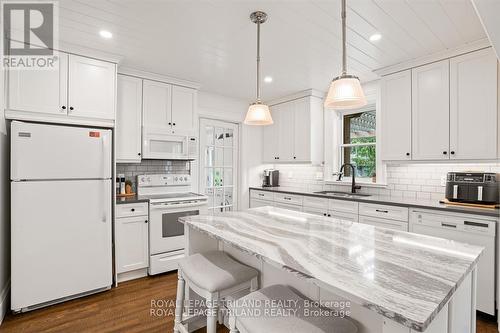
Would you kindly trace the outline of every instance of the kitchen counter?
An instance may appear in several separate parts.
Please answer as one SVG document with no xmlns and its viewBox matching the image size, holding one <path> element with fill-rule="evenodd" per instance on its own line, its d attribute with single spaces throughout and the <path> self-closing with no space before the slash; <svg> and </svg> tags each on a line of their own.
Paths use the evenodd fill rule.
<svg viewBox="0 0 500 333">
<path fill-rule="evenodd" d="M 500 217 L 500 210 L 498 209 L 479 208 L 463 206 L 450 205 L 442 204 L 437 200 L 414 199 L 410 198 L 394 197 L 374 195 L 358 197 L 345 197 L 319 194 L 308 191 L 297 190 L 292 188 L 282 187 L 250 187 L 250 190 L 257 190 L 274 192 L 309 196 L 326 198 L 340 200 L 355 201 L 359 202 L 383 204 L 398 206 L 440 210 L 448 212 L 466 213 L 471 214 L 496 217 Z"/>
<path fill-rule="evenodd" d="M 341 296 L 415 331 L 423 332 L 448 302 L 462 283 L 473 272 L 483 248 L 447 240 L 381 228 L 335 219 L 330 219 L 273 207 L 260 207 L 244 211 L 227 213 L 214 216 L 188 216 L 179 219 L 186 227 L 260 259 L 265 262 Z M 191 246 L 199 249 L 200 237 L 190 236 L 188 229 L 185 237 L 193 237 Z M 468 307 L 472 301 L 469 289 L 468 297 Z M 471 283 L 475 286 L 475 278 L 468 278 Z M 262 277 L 262 282 L 270 279 Z"/>
<path fill-rule="evenodd" d="M 116 197 L 116 204 L 131 204 L 145 202 L 149 202 L 149 199 L 147 198 L 142 198 L 136 195 L 132 196 L 124 197 Z"/>
</svg>

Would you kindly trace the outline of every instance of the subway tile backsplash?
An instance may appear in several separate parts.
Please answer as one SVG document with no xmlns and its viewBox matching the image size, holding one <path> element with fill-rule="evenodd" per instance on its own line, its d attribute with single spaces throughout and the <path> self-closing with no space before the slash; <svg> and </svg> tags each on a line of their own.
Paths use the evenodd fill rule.
<svg viewBox="0 0 500 333">
<path fill-rule="evenodd" d="M 441 183 L 442 179 L 446 176 L 447 172 L 454 171 L 476 171 L 500 173 L 500 163 L 483 163 L 439 164 L 435 163 L 423 164 L 393 164 L 387 165 L 387 186 L 384 188 L 362 186 L 361 193 L 374 194 L 387 196 L 426 199 L 439 200 L 444 198 L 445 188 Z M 280 170 L 280 185 L 300 190 L 312 191 L 331 190 L 345 191 L 349 190 L 348 186 L 327 184 L 322 181 L 323 177 L 323 167 L 304 165 L 275 165 L 275 168 Z"/>
<path fill-rule="evenodd" d="M 130 180 L 132 183 L 133 191 L 136 192 L 136 185 L 137 175 L 148 174 L 160 174 L 164 173 L 169 174 L 190 174 L 191 170 L 190 162 L 186 161 L 166 160 L 142 160 L 141 163 L 117 163 L 116 168 L 116 174 L 125 174 L 126 180 Z"/>
</svg>

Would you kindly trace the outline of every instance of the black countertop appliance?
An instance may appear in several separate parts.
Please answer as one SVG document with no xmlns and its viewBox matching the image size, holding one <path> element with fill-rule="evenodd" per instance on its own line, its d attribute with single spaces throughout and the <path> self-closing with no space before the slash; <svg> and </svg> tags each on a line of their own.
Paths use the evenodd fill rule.
<svg viewBox="0 0 500 333">
<path fill-rule="evenodd" d="M 492 204 L 499 203 L 500 179 L 500 174 L 481 172 L 450 172 L 447 174 L 446 191 L 446 197 L 449 201 L 469 203 Z"/>
</svg>

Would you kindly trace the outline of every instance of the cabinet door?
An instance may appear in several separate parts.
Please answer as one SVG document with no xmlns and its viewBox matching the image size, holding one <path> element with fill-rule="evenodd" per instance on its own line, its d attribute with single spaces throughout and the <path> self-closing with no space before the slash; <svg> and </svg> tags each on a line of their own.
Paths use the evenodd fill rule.
<svg viewBox="0 0 500 333">
<path fill-rule="evenodd" d="M 51 70 L 11 70 L 7 72 L 8 81 L 7 86 L 8 93 L 6 109 L 14 111 L 22 111 L 43 114 L 48 114 L 63 115 L 67 114 L 67 89 L 68 67 L 68 55 L 64 53 L 60 52 L 59 59 L 56 63 L 57 69 Z"/>
<path fill-rule="evenodd" d="M 274 206 L 278 208 L 287 209 L 289 210 L 301 212 L 302 210 L 302 206 L 295 205 L 289 204 L 279 203 L 275 202 L 274 205 Z"/>
<path fill-rule="evenodd" d="M 295 102 L 287 102 L 282 105 L 280 111 L 278 129 L 278 162 L 288 162 L 293 161 L 294 153 L 294 124 Z"/>
<path fill-rule="evenodd" d="M 271 107 L 271 113 L 273 121 L 273 125 L 264 126 L 263 131 L 263 163 L 276 163 L 278 155 L 279 135 L 278 137 L 280 112 L 281 105 L 276 105 Z"/>
<path fill-rule="evenodd" d="M 144 80 L 143 83 L 143 126 L 147 127 L 166 128 L 171 129 L 172 103 L 172 86 L 168 84 L 154 81 Z"/>
<path fill-rule="evenodd" d="M 172 86 L 172 128 L 175 130 L 193 130 L 193 120 L 195 111 L 196 103 L 196 90 L 188 88 L 177 86 Z"/>
<path fill-rule="evenodd" d="M 450 159 L 496 159 L 497 145 L 497 60 L 491 48 L 453 58 L 450 61 Z"/>
<path fill-rule="evenodd" d="M 411 70 L 401 72 L 383 77 L 381 81 L 381 86 L 382 146 L 382 160 L 411 160 L 411 133 L 412 93 Z"/>
<path fill-rule="evenodd" d="M 293 135 L 294 147 L 293 160 L 299 162 L 306 162 L 311 161 L 311 107 L 310 98 L 302 98 L 294 102 L 294 123 L 292 137 Z"/>
<path fill-rule="evenodd" d="M 111 120 L 115 120 L 116 72 L 116 64 L 75 55 L 69 55 L 69 86 L 68 103 L 70 107 L 68 113 L 68 115 L 87 118 L 94 118 Z"/>
<path fill-rule="evenodd" d="M 412 156 L 414 160 L 432 160 L 449 159 L 449 60 L 442 61 L 419 67 L 412 70 Z"/>
<path fill-rule="evenodd" d="M 250 201 L 250 208 L 262 207 L 267 206 L 274 206 L 274 204 L 272 201 L 268 201 L 264 200 L 256 199 L 251 198 Z"/>
<path fill-rule="evenodd" d="M 116 219 L 116 259 L 117 273 L 121 273 L 134 270 L 148 267 L 148 261 L 149 257 L 148 252 L 148 216 L 138 216 L 140 217 L 120 218 Z"/>
<path fill-rule="evenodd" d="M 141 162 L 141 132 L 142 98 L 142 80 L 137 78 L 123 75 L 118 75 L 117 104 L 117 116 L 115 129 L 116 133 L 116 156 L 117 162 Z"/>
</svg>

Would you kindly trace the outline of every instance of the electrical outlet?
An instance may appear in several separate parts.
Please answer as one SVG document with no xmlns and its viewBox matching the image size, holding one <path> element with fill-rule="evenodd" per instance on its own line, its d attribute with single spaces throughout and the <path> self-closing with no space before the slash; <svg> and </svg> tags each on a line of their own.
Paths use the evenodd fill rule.
<svg viewBox="0 0 500 333">
<path fill-rule="evenodd" d="M 447 177 L 448 176 L 445 175 L 441 176 L 440 183 L 441 186 L 446 186 L 446 183 Z"/>
</svg>

